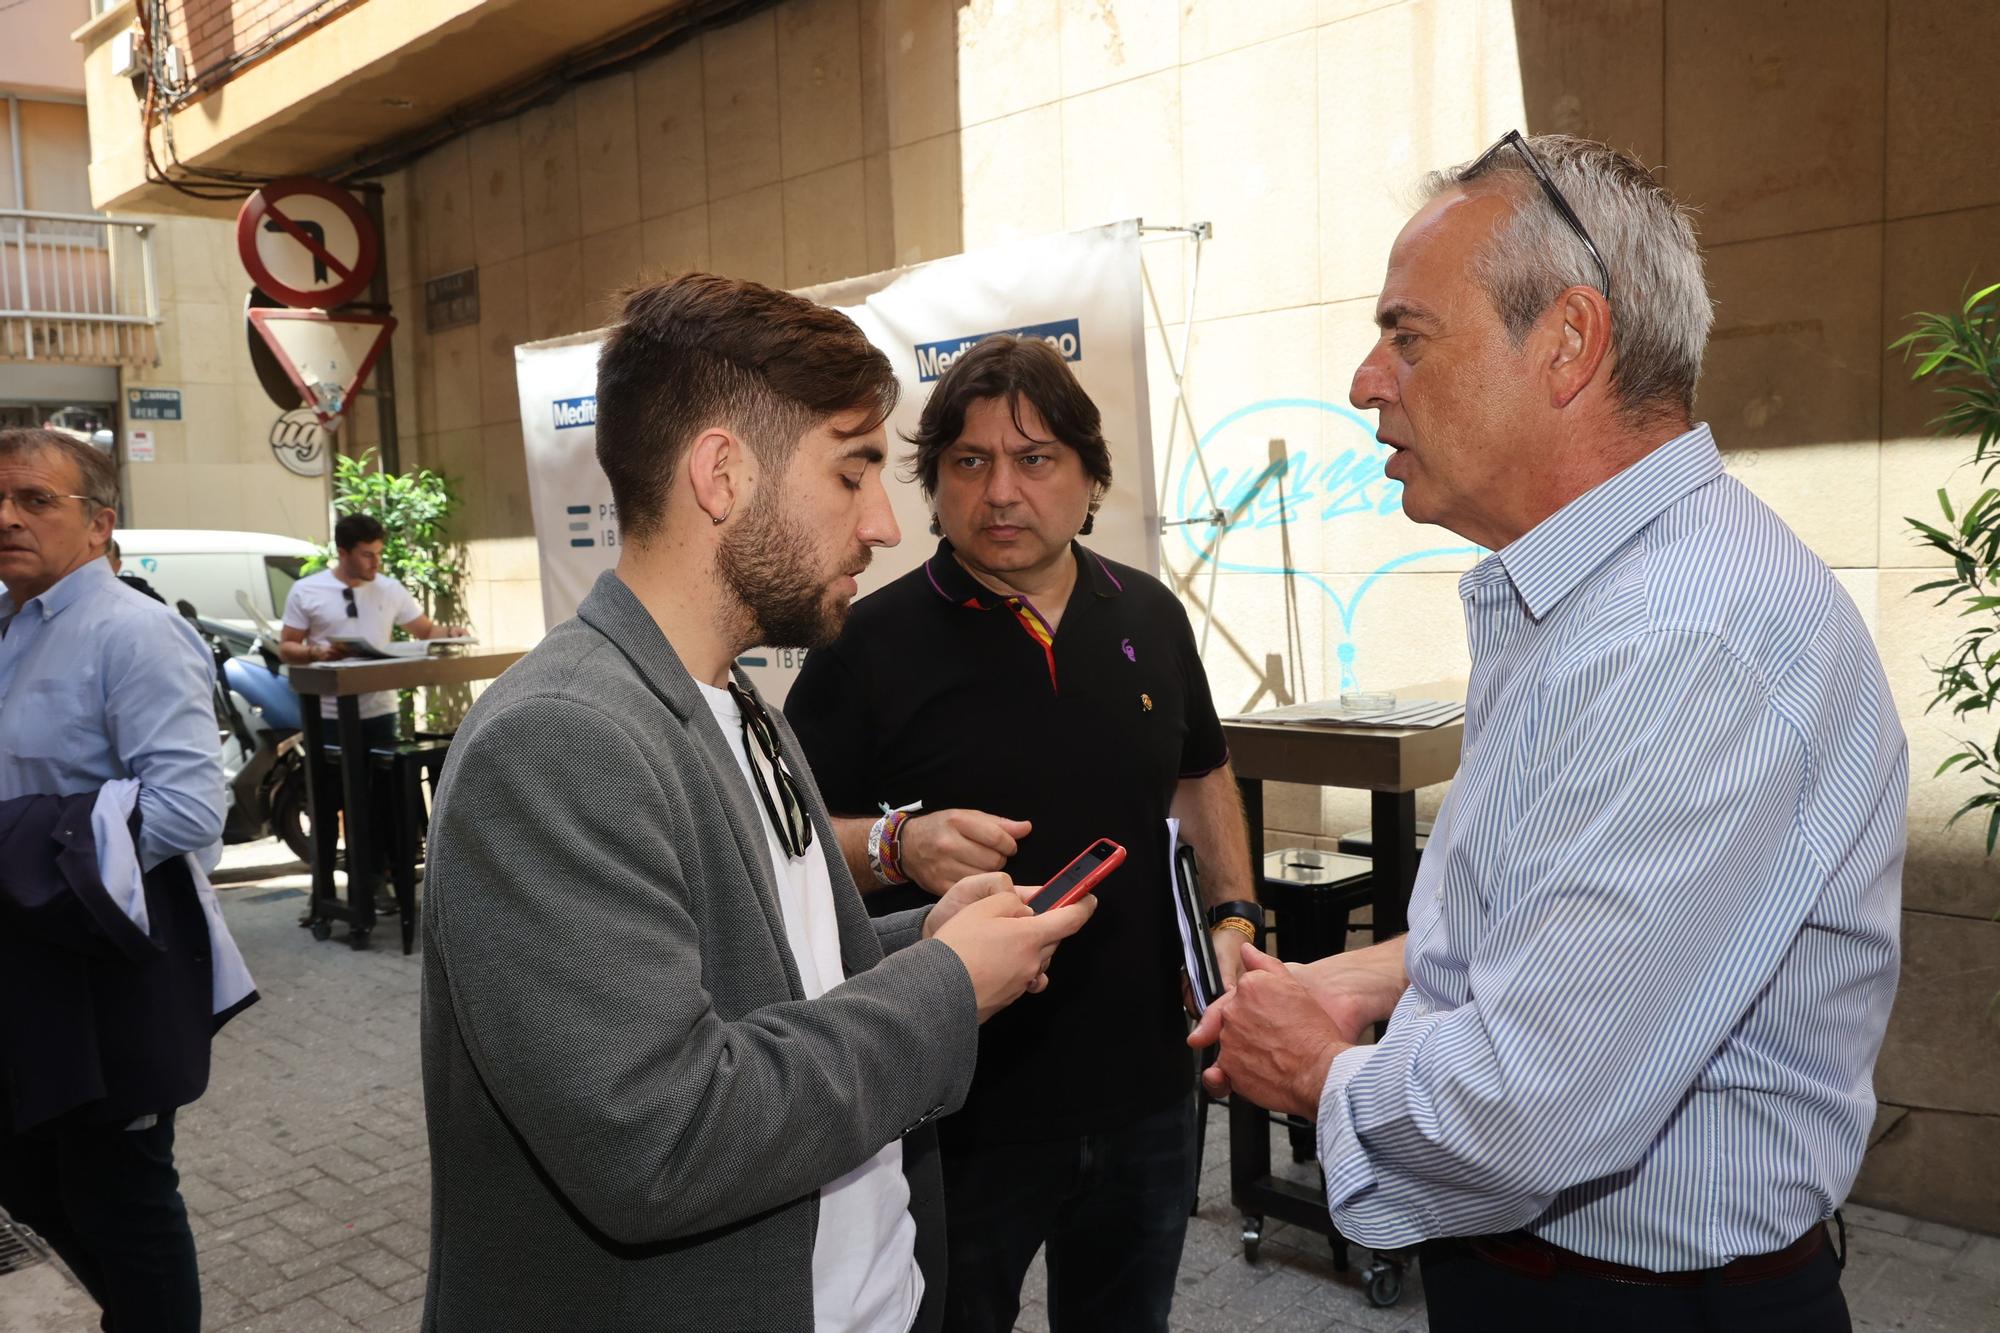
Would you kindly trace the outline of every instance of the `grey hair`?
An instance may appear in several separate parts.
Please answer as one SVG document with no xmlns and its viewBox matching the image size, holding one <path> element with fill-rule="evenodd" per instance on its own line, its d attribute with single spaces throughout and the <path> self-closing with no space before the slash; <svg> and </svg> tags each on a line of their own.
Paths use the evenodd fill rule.
<svg viewBox="0 0 2000 1333">
<path fill-rule="evenodd" d="M 1612 303 L 1613 390 L 1626 417 L 1645 418 L 1668 408 L 1690 416 L 1713 313 L 1692 216 L 1634 157 L 1597 142 L 1563 135 L 1539 135 L 1527 141 L 1602 254 L 1616 298 Z M 1517 346 L 1563 290 L 1575 285 L 1598 289 L 1602 280 L 1595 260 L 1548 198 L 1520 153 L 1508 144 L 1485 161 L 1429 173 L 1419 188 L 1425 201 L 1453 188 L 1480 191 L 1488 184 L 1515 204 L 1511 218 L 1499 226 L 1475 263 L 1475 272 Z"/>
<path fill-rule="evenodd" d="M 116 465 L 104 451 L 61 432 L 47 429 L 17 428 L 0 431 L 0 460 L 46 452 L 58 454 L 72 460 L 79 474 L 80 491 L 96 509 L 117 509 L 119 497 L 119 486 Z"/>
</svg>

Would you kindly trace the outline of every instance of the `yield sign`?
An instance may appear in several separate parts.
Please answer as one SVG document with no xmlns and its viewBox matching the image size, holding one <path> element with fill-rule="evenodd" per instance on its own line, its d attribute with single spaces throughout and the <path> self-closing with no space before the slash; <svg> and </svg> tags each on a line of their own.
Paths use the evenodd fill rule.
<svg viewBox="0 0 2000 1333">
<path fill-rule="evenodd" d="M 397 323 L 387 315 L 331 314 L 324 311 L 254 308 L 247 312 L 252 326 L 265 341 L 322 424 L 335 429 L 350 398 L 371 371 Z"/>
<path fill-rule="evenodd" d="M 348 192 L 321 180 L 299 177 L 274 182 L 253 193 L 238 212 L 237 245 L 240 258 L 259 289 L 294 307 L 329 309 L 352 301 L 369 285 L 379 257 L 379 239 L 367 212 Z"/>
</svg>

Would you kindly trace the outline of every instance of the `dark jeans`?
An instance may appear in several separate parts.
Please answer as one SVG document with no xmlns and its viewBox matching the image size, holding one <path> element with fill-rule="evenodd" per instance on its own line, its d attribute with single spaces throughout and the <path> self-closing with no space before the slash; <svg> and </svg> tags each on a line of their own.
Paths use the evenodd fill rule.
<svg viewBox="0 0 2000 1333">
<path fill-rule="evenodd" d="M 946 1146 L 941 1153 L 947 1213 L 948 1272 L 944 1327 L 950 1333 L 1005 1333 L 1015 1325 L 1023 1280 L 1037 1248 L 1046 1244 L 1048 1318 L 1052 1333 L 1113 1333 L 1118 1330 L 1166 1330 L 1194 1188 L 1194 1106 L 1192 1098 L 1109 1132 L 1053 1141 L 967 1148 Z"/>
<path fill-rule="evenodd" d="M 1482 1258 L 1460 1241 L 1426 1243 L 1419 1258 L 1432 1333 L 1603 1333 L 1849 1333 L 1851 1323 L 1839 1284 L 1840 1270 L 1831 1247 L 1823 1247 L 1797 1271 L 1738 1286 L 1712 1281 L 1701 1287 L 1675 1288 L 1640 1285 L 1562 1270 L 1544 1279 Z"/>
<path fill-rule="evenodd" d="M 0 1134 L 0 1207 L 46 1239 L 104 1310 L 101 1327 L 109 1333 L 199 1333 L 201 1300 L 195 1248 L 173 1161 L 174 1123 L 169 1111 L 150 1129 L 129 1132 L 120 1125 L 80 1125 L 36 1130 L 24 1135 Z"/>
</svg>

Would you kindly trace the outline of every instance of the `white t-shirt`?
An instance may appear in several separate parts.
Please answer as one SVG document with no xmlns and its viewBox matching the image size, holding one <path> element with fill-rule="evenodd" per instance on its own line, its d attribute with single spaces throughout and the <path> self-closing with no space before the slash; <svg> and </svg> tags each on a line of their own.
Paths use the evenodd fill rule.
<svg viewBox="0 0 2000 1333">
<path fill-rule="evenodd" d="M 379 645 L 389 643 L 392 628 L 422 618 L 423 612 L 411 593 L 387 574 L 349 588 L 329 568 L 294 582 L 287 597 L 283 618 L 285 627 L 303 630 L 308 645 L 324 644 L 334 638 L 362 638 Z M 382 691 L 360 695 L 359 712 L 363 718 L 393 713 L 397 706 L 396 691 Z M 322 716 L 336 717 L 336 701 L 331 695 L 322 697 Z M 356 615 L 347 615 L 347 592 L 352 591 Z"/>
<path fill-rule="evenodd" d="M 812 1269 L 816 1333 L 907 1330 L 915 1321 L 924 1285 L 914 1254 L 916 1226 L 911 1214 L 900 1139 L 892 1141 L 855 1169 L 822 1187 Z M 817 838 L 802 858 L 790 858 L 765 813 L 763 821 L 787 936 L 806 998 L 812 999 L 844 981 L 829 870 Z M 728 691 L 698 683 L 729 745 L 754 803 L 761 812 L 739 710 Z M 762 771 L 766 763 L 753 739 L 748 746 Z M 765 772 L 764 781 L 775 800 L 776 788 Z"/>
</svg>

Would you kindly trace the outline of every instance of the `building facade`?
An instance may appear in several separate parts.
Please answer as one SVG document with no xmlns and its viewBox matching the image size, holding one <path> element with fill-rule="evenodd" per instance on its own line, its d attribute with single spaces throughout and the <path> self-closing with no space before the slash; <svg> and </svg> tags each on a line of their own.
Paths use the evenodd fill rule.
<svg viewBox="0 0 2000 1333">
<path fill-rule="evenodd" d="M 250 529 L 325 541 L 327 529 L 323 480 L 295 475 L 277 464 L 269 443 L 278 410 L 257 386 L 241 314 L 249 285 L 236 262 L 231 227 L 226 221 L 137 210 L 97 211 L 91 188 L 92 135 L 82 51 L 73 36 L 92 22 L 90 0 L 27 0 L 5 14 L 6 39 L 0 42 L 0 353 L 0 426 L 54 424 L 93 435 L 118 451 L 124 492 L 123 525 Z"/>
</svg>

